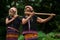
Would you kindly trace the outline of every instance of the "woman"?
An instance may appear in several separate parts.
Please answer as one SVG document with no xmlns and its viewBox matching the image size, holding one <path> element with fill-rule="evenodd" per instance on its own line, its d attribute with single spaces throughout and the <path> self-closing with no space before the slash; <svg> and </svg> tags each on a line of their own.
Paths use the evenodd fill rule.
<svg viewBox="0 0 60 40">
<path fill-rule="evenodd" d="M 17 9 L 14 7 L 13 7 L 9 9 L 9 14 L 7 18 L 6 16 L 6 23 L 7 27 L 6 40 L 18 40 L 19 28 L 21 20 L 17 13 Z"/>
<path fill-rule="evenodd" d="M 39 17 L 36 16 L 32 7 L 28 5 L 26 6 L 25 7 L 25 11 L 24 9 L 25 13 L 24 11 L 25 15 L 22 20 L 23 30 L 23 34 L 22 32 L 23 36 L 24 34 L 25 40 L 38 40 L 38 36 L 37 29 L 36 30 L 37 26 L 37 22 L 42 23 L 44 23 L 50 20 L 54 15 L 49 15 L 49 17 L 45 19 L 43 19 Z"/>
</svg>

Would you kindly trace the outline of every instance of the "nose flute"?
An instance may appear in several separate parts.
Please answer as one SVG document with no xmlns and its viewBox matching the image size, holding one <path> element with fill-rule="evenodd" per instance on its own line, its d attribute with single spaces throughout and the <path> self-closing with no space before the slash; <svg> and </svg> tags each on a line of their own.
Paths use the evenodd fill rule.
<svg viewBox="0 0 60 40">
<path fill-rule="evenodd" d="M 37 15 L 55 15 L 57 14 L 49 13 L 34 13 Z"/>
</svg>

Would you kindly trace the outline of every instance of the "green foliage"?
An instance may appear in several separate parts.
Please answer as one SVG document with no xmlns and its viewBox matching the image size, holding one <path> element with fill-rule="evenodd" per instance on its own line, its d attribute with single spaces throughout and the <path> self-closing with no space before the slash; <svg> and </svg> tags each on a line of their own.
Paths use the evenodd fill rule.
<svg viewBox="0 0 60 40">
<path fill-rule="evenodd" d="M 24 40 L 24 36 L 22 35 L 20 35 L 18 39 L 19 40 Z"/>
<path fill-rule="evenodd" d="M 46 34 L 41 31 L 39 31 L 38 34 L 38 40 L 60 40 L 60 38 L 56 38 L 55 35 L 56 33 L 55 32 L 51 32 L 47 34 Z M 24 36 L 22 35 L 20 35 L 18 39 L 19 40 L 24 40 Z"/>
</svg>

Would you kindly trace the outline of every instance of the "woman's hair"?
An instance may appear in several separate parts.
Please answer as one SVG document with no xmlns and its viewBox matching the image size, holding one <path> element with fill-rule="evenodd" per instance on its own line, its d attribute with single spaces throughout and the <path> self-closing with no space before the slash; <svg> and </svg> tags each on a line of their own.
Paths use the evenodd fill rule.
<svg viewBox="0 0 60 40">
<path fill-rule="evenodd" d="M 11 8 L 13 11 L 15 11 L 15 15 L 17 15 L 17 9 L 14 7 L 10 8 L 9 11 L 9 16 L 11 12 L 10 12 Z"/>
<path fill-rule="evenodd" d="M 25 5 L 25 10 L 24 10 L 25 12 L 28 7 L 32 13 L 33 9 L 32 6 L 28 5 L 26 7 Z"/>
</svg>

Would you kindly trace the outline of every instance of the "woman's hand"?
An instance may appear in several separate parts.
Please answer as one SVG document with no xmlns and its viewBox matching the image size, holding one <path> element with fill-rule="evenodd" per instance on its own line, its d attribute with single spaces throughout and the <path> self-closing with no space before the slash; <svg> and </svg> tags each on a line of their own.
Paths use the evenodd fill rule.
<svg viewBox="0 0 60 40">
<path fill-rule="evenodd" d="M 13 19 L 14 18 L 17 18 L 18 16 L 19 15 L 14 15 Z"/>
<path fill-rule="evenodd" d="M 51 12 L 51 16 L 56 16 L 56 14 L 52 13 Z"/>
<path fill-rule="evenodd" d="M 31 12 L 30 15 L 33 16 L 35 15 L 35 12 Z"/>
</svg>

